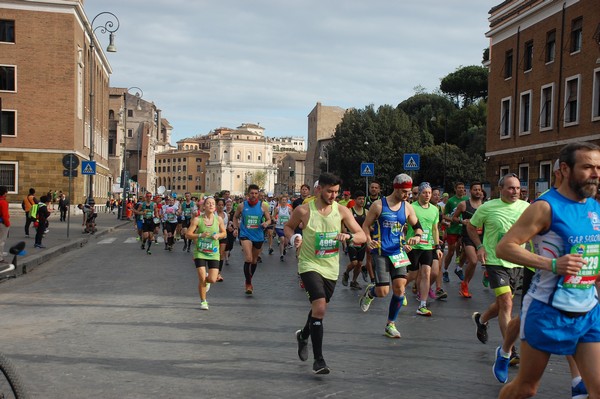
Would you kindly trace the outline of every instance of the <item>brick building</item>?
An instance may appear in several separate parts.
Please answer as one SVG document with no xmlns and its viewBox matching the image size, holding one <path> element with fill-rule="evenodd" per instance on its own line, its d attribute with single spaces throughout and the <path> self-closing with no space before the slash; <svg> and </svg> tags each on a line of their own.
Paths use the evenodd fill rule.
<svg viewBox="0 0 600 399">
<path fill-rule="evenodd" d="M 490 29 L 486 35 L 490 38 L 489 85 L 486 160 L 487 179 L 492 183 L 494 197 L 498 194 L 495 182 L 503 175 L 509 173 L 517 174 L 531 197 L 549 187 L 552 165 L 561 147 L 573 141 L 590 141 L 600 145 L 600 9 L 597 0 L 535 1 L 507 0 L 492 8 L 489 17 Z"/>
<path fill-rule="evenodd" d="M 167 193 L 176 193 L 180 195 L 186 192 L 190 192 L 197 196 L 201 193 L 206 193 L 206 166 L 209 156 L 209 152 L 205 150 L 195 147 L 189 148 L 189 143 L 187 149 L 182 148 L 174 149 L 155 154 L 155 165 L 154 170 L 156 177 L 156 187 L 165 187 Z"/>
<path fill-rule="evenodd" d="M 34 187 L 39 195 L 50 190 L 68 191 L 69 179 L 63 176 L 62 158 L 67 154 L 75 153 L 81 162 L 89 159 L 92 145 L 94 159 L 97 163 L 96 175 L 92 181 L 97 203 L 102 203 L 111 189 L 112 177 L 109 170 L 108 135 L 108 106 L 109 76 L 112 72 L 99 37 L 95 38 L 95 52 L 90 49 L 91 22 L 84 12 L 82 1 L 40 0 L 13 0 L 0 2 L 0 96 L 2 103 L 2 141 L 0 145 L 0 183 L 9 187 L 8 201 L 20 202 L 30 187 Z M 89 178 L 82 177 L 80 167 L 78 176 L 73 179 L 73 203 L 83 200 L 88 192 Z M 93 105 L 93 123 L 90 122 L 91 101 Z"/>
</svg>

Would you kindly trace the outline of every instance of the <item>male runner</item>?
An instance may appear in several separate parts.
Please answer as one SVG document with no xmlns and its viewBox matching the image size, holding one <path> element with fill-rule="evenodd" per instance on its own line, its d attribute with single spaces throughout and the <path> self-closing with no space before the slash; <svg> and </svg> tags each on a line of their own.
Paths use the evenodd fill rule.
<svg viewBox="0 0 600 399">
<path fill-rule="evenodd" d="M 498 255 L 508 259 L 532 266 L 538 269 L 522 302 L 521 343 L 522 359 L 518 376 L 499 393 L 501 398 L 515 397 L 524 398 L 534 396 L 551 353 L 567 354 L 572 377 L 572 399 L 596 398 L 600 396 L 600 379 L 598 374 L 600 347 L 600 316 L 597 287 L 599 281 L 598 250 L 600 240 L 598 236 L 600 207 L 593 198 L 598 192 L 600 169 L 600 147 L 590 143 L 572 143 L 563 148 L 560 153 L 554 187 L 543 194 L 524 213 L 498 245 Z M 518 243 L 526 237 L 532 238 L 536 252 L 524 254 Z M 497 363 L 507 363 L 500 355 L 503 349 L 498 347 L 494 371 L 497 378 Z M 508 379 L 508 367 L 503 367 L 506 371 L 503 383 Z M 542 323 L 553 328 L 541 327 Z"/>
<path fill-rule="evenodd" d="M 163 235 L 164 240 L 165 244 L 165 250 L 173 251 L 174 237 L 175 232 L 178 222 L 178 209 L 175 205 L 173 197 L 167 197 L 167 201 L 166 205 L 162 207 Z"/>
<path fill-rule="evenodd" d="M 283 262 L 285 261 L 286 250 L 287 244 L 287 240 L 284 233 L 284 228 L 285 224 L 289 221 L 292 211 L 291 207 L 288 203 L 288 196 L 283 193 L 279 199 L 278 206 L 275 207 L 273 213 L 273 218 L 276 222 L 275 227 L 275 231 L 278 237 L 279 241 L 280 261 Z"/>
<path fill-rule="evenodd" d="M 431 316 L 432 312 L 427 306 L 427 298 L 430 292 L 431 282 L 438 276 L 432 276 L 432 267 L 434 259 L 441 259 L 442 253 L 439 243 L 439 209 L 430 203 L 432 191 L 430 184 L 425 181 L 418 186 L 418 194 L 412 205 L 419 221 L 423 232 L 416 245 L 407 246 L 408 254 L 411 263 L 408 267 L 409 273 L 407 284 L 417 279 L 418 291 L 420 303 L 416 313 L 422 316 Z M 411 238 L 415 236 L 414 229 L 409 224 L 407 232 L 407 238 Z"/>
<path fill-rule="evenodd" d="M 522 273 L 523 266 L 500 258 L 496 254 L 496 246 L 504 234 L 508 231 L 529 205 L 527 202 L 520 200 L 520 182 L 516 174 L 509 174 L 504 176 L 499 180 L 500 198 L 488 201 L 478 207 L 467 226 L 469 236 L 476 248 L 478 260 L 485 266 L 489 276 L 490 286 L 494 291 L 496 299 L 483 314 L 477 312 L 473 313 L 472 318 L 477 328 L 477 337 L 482 343 L 486 343 L 488 338 L 487 329 L 487 324 L 490 319 L 498 316 L 498 323 L 503 338 L 506 334 L 508 325 L 512 316 L 513 295 Z M 483 244 L 478 233 L 480 228 L 486 228 L 483 237 Z"/>
<path fill-rule="evenodd" d="M 152 193 L 147 192 L 145 196 L 145 201 L 139 204 L 136 210 L 136 214 L 142 219 L 142 243 L 141 248 L 142 250 L 146 249 L 146 254 L 151 255 L 150 247 L 153 241 L 153 235 L 155 228 L 154 218 L 159 218 L 158 208 L 152 197 Z M 146 242 L 148 243 L 147 248 L 145 248 Z"/>
<path fill-rule="evenodd" d="M 466 299 L 472 297 L 468 289 L 469 283 L 472 279 L 476 270 L 477 260 L 477 254 L 476 249 L 468 234 L 467 226 L 476 209 L 482 204 L 483 196 L 482 186 L 480 182 L 472 182 L 470 189 L 470 198 L 458 204 L 452 216 L 452 221 L 463 225 L 461 236 L 463 248 L 463 255 L 466 259 L 467 263 L 466 272 L 464 275 L 464 279 L 461 283 L 459 294 Z M 479 229 L 478 233 L 481 241 L 483 233 L 483 229 Z"/>
<path fill-rule="evenodd" d="M 434 292 L 436 301 L 437 300 L 447 299 L 447 294 L 442 286 L 442 280 L 441 265 L 443 261 L 444 254 L 443 254 L 445 243 L 442 238 L 443 236 L 443 206 L 440 205 L 441 197 L 440 188 L 433 188 L 430 203 L 438 208 L 439 219 L 440 223 L 438 223 L 438 235 L 439 239 L 437 244 L 442 252 L 442 258 L 440 259 L 434 257 L 432 265 L 432 275 L 435 276 L 435 282 L 436 288 Z"/>
<path fill-rule="evenodd" d="M 328 374 L 330 371 L 323 357 L 322 351 L 323 331 L 323 319 L 329 302 L 333 294 L 339 273 L 339 242 L 345 240 L 358 244 L 365 243 L 365 237 L 360 227 L 356 222 L 348 208 L 340 206 L 334 201 L 339 192 L 340 179 L 332 174 L 327 173 L 319 176 L 319 190 L 315 200 L 296 208 L 284 229 L 286 237 L 299 249 L 298 271 L 306 289 L 311 306 L 305 326 L 296 332 L 296 338 L 298 346 L 298 355 L 301 361 L 308 360 L 308 340 L 310 335 L 314 354 L 313 372 L 317 374 Z M 302 223 L 303 235 L 294 234 L 295 229 Z M 342 233 L 342 222 L 350 232 Z"/>
<path fill-rule="evenodd" d="M 185 200 L 179 204 L 179 212 L 181 223 L 181 237 L 183 237 L 184 243 L 183 251 L 190 252 L 191 248 L 191 241 L 186 238 L 187 229 L 189 228 L 191 221 L 193 217 L 197 216 L 198 212 L 198 208 L 195 201 L 192 201 L 190 192 L 187 192 L 184 194 Z"/>
<path fill-rule="evenodd" d="M 365 200 L 365 209 L 368 211 L 372 203 L 380 199 L 381 187 L 380 183 L 377 181 L 372 181 L 369 185 L 369 194 Z M 374 275 L 372 265 L 372 259 L 370 251 L 366 251 L 366 258 L 365 265 L 361 267 L 361 271 L 362 275 L 364 281 L 374 283 Z"/>
<path fill-rule="evenodd" d="M 344 286 L 348 286 L 351 270 L 353 274 L 351 283 L 350 281 L 350 288 L 358 290 L 362 287 L 357 283 L 358 276 L 361 270 L 361 264 L 365 256 L 366 249 L 366 245 L 361 245 L 351 244 L 347 246 L 350 262 L 347 266 L 342 278 L 342 283 Z M 365 193 L 361 191 L 356 191 L 353 196 L 354 206 L 349 208 L 355 220 L 360 227 L 363 223 L 366 217 L 367 212 L 364 207 L 365 197 Z"/>
<path fill-rule="evenodd" d="M 266 228 L 271 222 L 268 205 L 264 202 L 259 201 L 259 187 L 254 184 L 248 185 L 248 199 L 238 206 L 234 215 L 234 229 L 233 233 L 235 237 L 239 237 L 244 255 L 244 264 L 243 268 L 245 277 L 245 291 L 248 296 L 253 294 L 252 280 L 257 268 L 258 259 L 264 240 L 264 232 Z"/>
<path fill-rule="evenodd" d="M 399 174 L 394 178 L 392 194 L 377 201 L 372 204 L 362 228 L 366 236 L 367 245 L 373 255 L 373 267 L 375 274 L 375 285 L 369 283 L 360 299 L 360 306 L 363 312 L 367 312 L 374 297 L 384 298 L 388 293 L 391 279 L 393 293 L 390 302 L 385 333 L 389 338 L 400 338 L 402 334 L 395 328 L 395 321 L 403 304 L 407 275 L 407 266 L 410 262 L 402 246 L 403 227 L 408 222 L 415 230 L 415 235 L 405 242 L 409 245 L 414 245 L 420 242 L 423 231 L 413 208 L 407 200 L 412 188 L 412 178 L 405 174 Z M 372 236 L 371 227 L 376 223 L 376 228 Z"/>
<path fill-rule="evenodd" d="M 463 281 L 464 277 L 462 269 L 460 265 L 465 259 L 458 259 L 460 248 L 460 239 L 462 232 L 462 225 L 453 221 L 452 217 L 459 203 L 469 199 L 466 195 L 465 185 L 461 182 L 457 182 L 454 187 L 455 191 L 455 195 L 448 199 L 444 207 L 444 219 L 451 224 L 446 230 L 446 236 L 445 238 L 448 245 L 448 250 L 445 256 L 444 265 L 443 278 L 445 282 L 449 282 L 448 268 L 455 253 L 457 257 L 456 261 L 457 265 L 454 271 L 461 281 Z"/>
</svg>

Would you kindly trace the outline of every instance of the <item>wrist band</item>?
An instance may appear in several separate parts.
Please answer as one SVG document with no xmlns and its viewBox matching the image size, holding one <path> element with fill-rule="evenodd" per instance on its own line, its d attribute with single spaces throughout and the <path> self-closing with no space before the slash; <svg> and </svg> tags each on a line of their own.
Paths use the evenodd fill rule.
<svg viewBox="0 0 600 399">
<path fill-rule="evenodd" d="M 552 259 L 551 264 L 552 273 L 557 274 L 557 261 L 554 257 L 554 259 Z"/>
<path fill-rule="evenodd" d="M 478 250 L 482 248 L 483 246 L 483 244 L 479 244 L 476 248 Z"/>
<path fill-rule="evenodd" d="M 302 241 L 302 235 L 297 233 L 291 236 L 293 237 L 290 238 L 290 242 L 291 244 L 295 244 L 295 241 L 297 237 L 301 238 Z"/>
</svg>

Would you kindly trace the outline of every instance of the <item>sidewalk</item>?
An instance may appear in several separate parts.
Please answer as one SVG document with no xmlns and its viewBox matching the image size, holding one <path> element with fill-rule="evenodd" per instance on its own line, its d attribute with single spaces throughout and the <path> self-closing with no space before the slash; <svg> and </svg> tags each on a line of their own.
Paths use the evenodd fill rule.
<svg viewBox="0 0 600 399">
<path fill-rule="evenodd" d="M 23 210 L 10 206 L 11 225 L 7 241 L 4 249 L 5 253 L 4 258 L 6 263 L 12 261 L 12 255 L 8 254 L 10 247 L 21 241 L 25 241 L 26 245 L 25 250 L 26 254 L 18 258 L 18 267 L 15 271 L 16 276 L 27 273 L 39 265 L 59 254 L 83 247 L 91 240 L 95 240 L 116 228 L 130 224 L 134 228 L 131 221 L 117 219 L 117 214 L 104 213 L 104 206 L 97 208 L 98 216 L 96 220 L 97 231 L 94 235 L 82 234 L 82 213 L 75 207 L 71 207 L 70 222 L 60 222 L 60 214 L 57 208 L 53 211 L 50 206 L 51 214 L 49 221 L 49 231 L 43 239 L 42 243 L 46 248 L 34 248 L 34 239 L 36 231 L 32 223 L 30 227 L 30 238 L 26 238 L 24 229 L 25 221 L 25 215 Z"/>
</svg>

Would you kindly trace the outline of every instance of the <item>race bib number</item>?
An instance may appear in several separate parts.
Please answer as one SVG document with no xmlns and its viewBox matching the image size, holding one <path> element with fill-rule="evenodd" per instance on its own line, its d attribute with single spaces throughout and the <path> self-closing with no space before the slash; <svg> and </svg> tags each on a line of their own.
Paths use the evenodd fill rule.
<svg viewBox="0 0 600 399">
<path fill-rule="evenodd" d="M 578 244 L 571 247 L 571 254 L 580 254 L 587 263 L 587 264 L 582 267 L 576 276 L 565 276 L 563 284 L 563 288 L 589 289 L 593 287 L 599 271 L 600 244 Z"/>
<path fill-rule="evenodd" d="M 423 245 L 427 245 L 430 244 L 430 237 L 431 239 L 430 230 L 428 229 L 423 229 L 423 234 L 422 232 L 421 238 L 419 244 Z"/>
<path fill-rule="evenodd" d="M 214 241 L 212 238 L 208 237 L 206 238 L 198 238 L 197 241 L 197 250 L 202 253 L 209 254 L 213 254 L 217 252 L 218 250 L 218 246 L 214 245 Z"/>
<path fill-rule="evenodd" d="M 287 215 L 279 215 L 279 220 L 280 224 L 285 224 L 289 221 L 290 217 Z"/>
<path fill-rule="evenodd" d="M 260 223 L 261 217 L 254 215 L 248 215 L 246 218 L 246 228 L 251 229 L 258 229 L 260 225 Z"/>
<path fill-rule="evenodd" d="M 401 250 L 402 251 L 398 254 L 389 256 L 389 258 L 395 268 L 398 268 L 402 267 L 407 266 L 410 264 L 410 260 L 409 260 L 405 251 Z"/>
<path fill-rule="evenodd" d="M 154 224 L 158 224 L 160 223 L 160 219 L 158 217 L 154 217 L 153 220 Z"/>
<path fill-rule="evenodd" d="M 338 233 L 336 232 L 328 232 L 324 233 L 315 233 L 316 240 L 315 245 L 315 256 L 318 258 L 328 258 L 337 255 L 339 248 L 339 242 L 335 238 Z"/>
<path fill-rule="evenodd" d="M 185 208 L 183 213 L 185 218 L 190 218 L 192 213 L 192 208 L 189 206 L 185 207 Z"/>
<path fill-rule="evenodd" d="M 167 216 L 167 221 L 171 222 L 175 222 L 177 219 L 177 215 L 174 213 L 168 213 Z"/>
<path fill-rule="evenodd" d="M 152 218 L 154 213 L 152 209 L 147 209 L 145 212 L 145 218 L 148 219 Z"/>
</svg>

